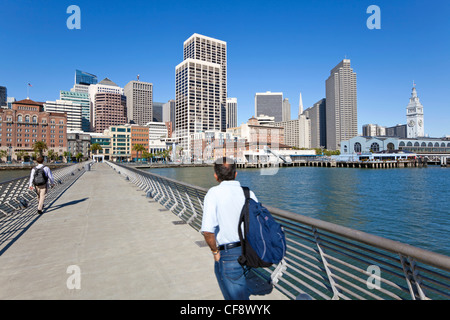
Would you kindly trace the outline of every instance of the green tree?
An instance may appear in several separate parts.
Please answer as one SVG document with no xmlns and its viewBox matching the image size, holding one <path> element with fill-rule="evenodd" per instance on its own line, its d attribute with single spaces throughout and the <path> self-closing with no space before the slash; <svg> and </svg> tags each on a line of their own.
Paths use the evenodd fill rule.
<svg viewBox="0 0 450 320">
<path fill-rule="evenodd" d="M 81 153 L 77 153 L 76 156 L 77 162 L 80 162 L 80 158 L 81 160 L 83 158 L 83 154 L 80 152 Z"/>
<path fill-rule="evenodd" d="M 38 141 L 33 144 L 33 150 L 41 156 L 43 156 L 43 152 L 48 149 L 47 144 L 43 141 Z"/>
<path fill-rule="evenodd" d="M 71 158 L 71 153 L 69 151 L 65 151 L 63 154 L 63 156 L 66 158 L 66 162 L 69 162 L 70 159 L 68 158 Z"/>
</svg>

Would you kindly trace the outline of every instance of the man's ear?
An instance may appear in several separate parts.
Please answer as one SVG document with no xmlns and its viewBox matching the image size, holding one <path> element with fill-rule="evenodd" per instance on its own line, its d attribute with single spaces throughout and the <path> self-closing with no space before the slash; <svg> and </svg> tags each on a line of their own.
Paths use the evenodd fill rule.
<svg viewBox="0 0 450 320">
<path fill-rule="evenodd" d="M 220 182 L 216 173 L 214 173 L 214 176 L 217 182 Z"/>
<path fill-rule="evenodd" d="M 236 179 L 238 172 L 236 170 L 235 175 L 235 179 Z"/>
</svg>

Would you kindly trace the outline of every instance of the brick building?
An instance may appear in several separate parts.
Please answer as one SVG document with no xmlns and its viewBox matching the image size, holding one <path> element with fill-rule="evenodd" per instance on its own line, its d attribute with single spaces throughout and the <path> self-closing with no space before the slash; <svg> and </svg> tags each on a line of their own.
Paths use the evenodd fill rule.
<svg viewBox="0 0 450 320">
<path fill-rule="evenodd" d="M 13 160 L 17 160 L 17 153 L 21 151 L 26 152 L 30 157 L 34 153 L 33 146 L 36 141 L 43 141 L 46 143 L 48 150 L 52 150 L 62 156 L 67 149 L 67 117 L 66 113 L 46 112 L 45 113 L 43 103 L 27 99 L 14 102 L 11 109 L 0 109 L 0 150 L 6 150 L 8 153 L 8 159 Z"/>
<path fill-rule="evenodd" d="M 131 125 L 131 158 L 132 160 L 136 160 L 138 155 L 137 151 L 133 150 L 133 147 L 138 144 L 142 145 L 146 149 L 147 153 L 149 149 L 149 127 L 145 126 L 133 125 Z M 139 157 L 142 158 L 142 152 L 139 152 Z"/>
</svg>

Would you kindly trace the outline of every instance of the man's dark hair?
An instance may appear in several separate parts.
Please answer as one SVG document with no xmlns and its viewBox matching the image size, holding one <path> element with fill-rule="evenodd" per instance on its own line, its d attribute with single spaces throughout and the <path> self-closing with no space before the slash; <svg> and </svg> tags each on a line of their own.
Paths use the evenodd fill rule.
<svg viewBox="0 0 450 320">
<path fill-rule="evenodd" d="M 236 164 L 233 159 L 227 158 L 228 157 L 224 157 L 216 160 L 214 166 L 214 171 L 220 181 L 233 180 L 235 179 L 236 173 Z"/>
<path fill-rule="evenodd" d="M 44 162 L 44 158 L 41 156 L 40 156 L 36 159 L 37 163 L 42 164 Z"/>
</svg>

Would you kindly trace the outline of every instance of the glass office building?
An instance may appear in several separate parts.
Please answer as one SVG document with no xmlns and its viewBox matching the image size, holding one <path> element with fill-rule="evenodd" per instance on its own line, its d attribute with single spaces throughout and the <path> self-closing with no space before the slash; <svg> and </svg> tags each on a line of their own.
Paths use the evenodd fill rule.
<svg viewBox="0 0 450 320">
<path fill-rule="evenodd" d="M 75 75 L 75 84 L 82 84 L 86 85 L 97 84 L 98 80 L 97 81 L 97 76 L 80 70 L 76 70 Z"/>
</svg>

